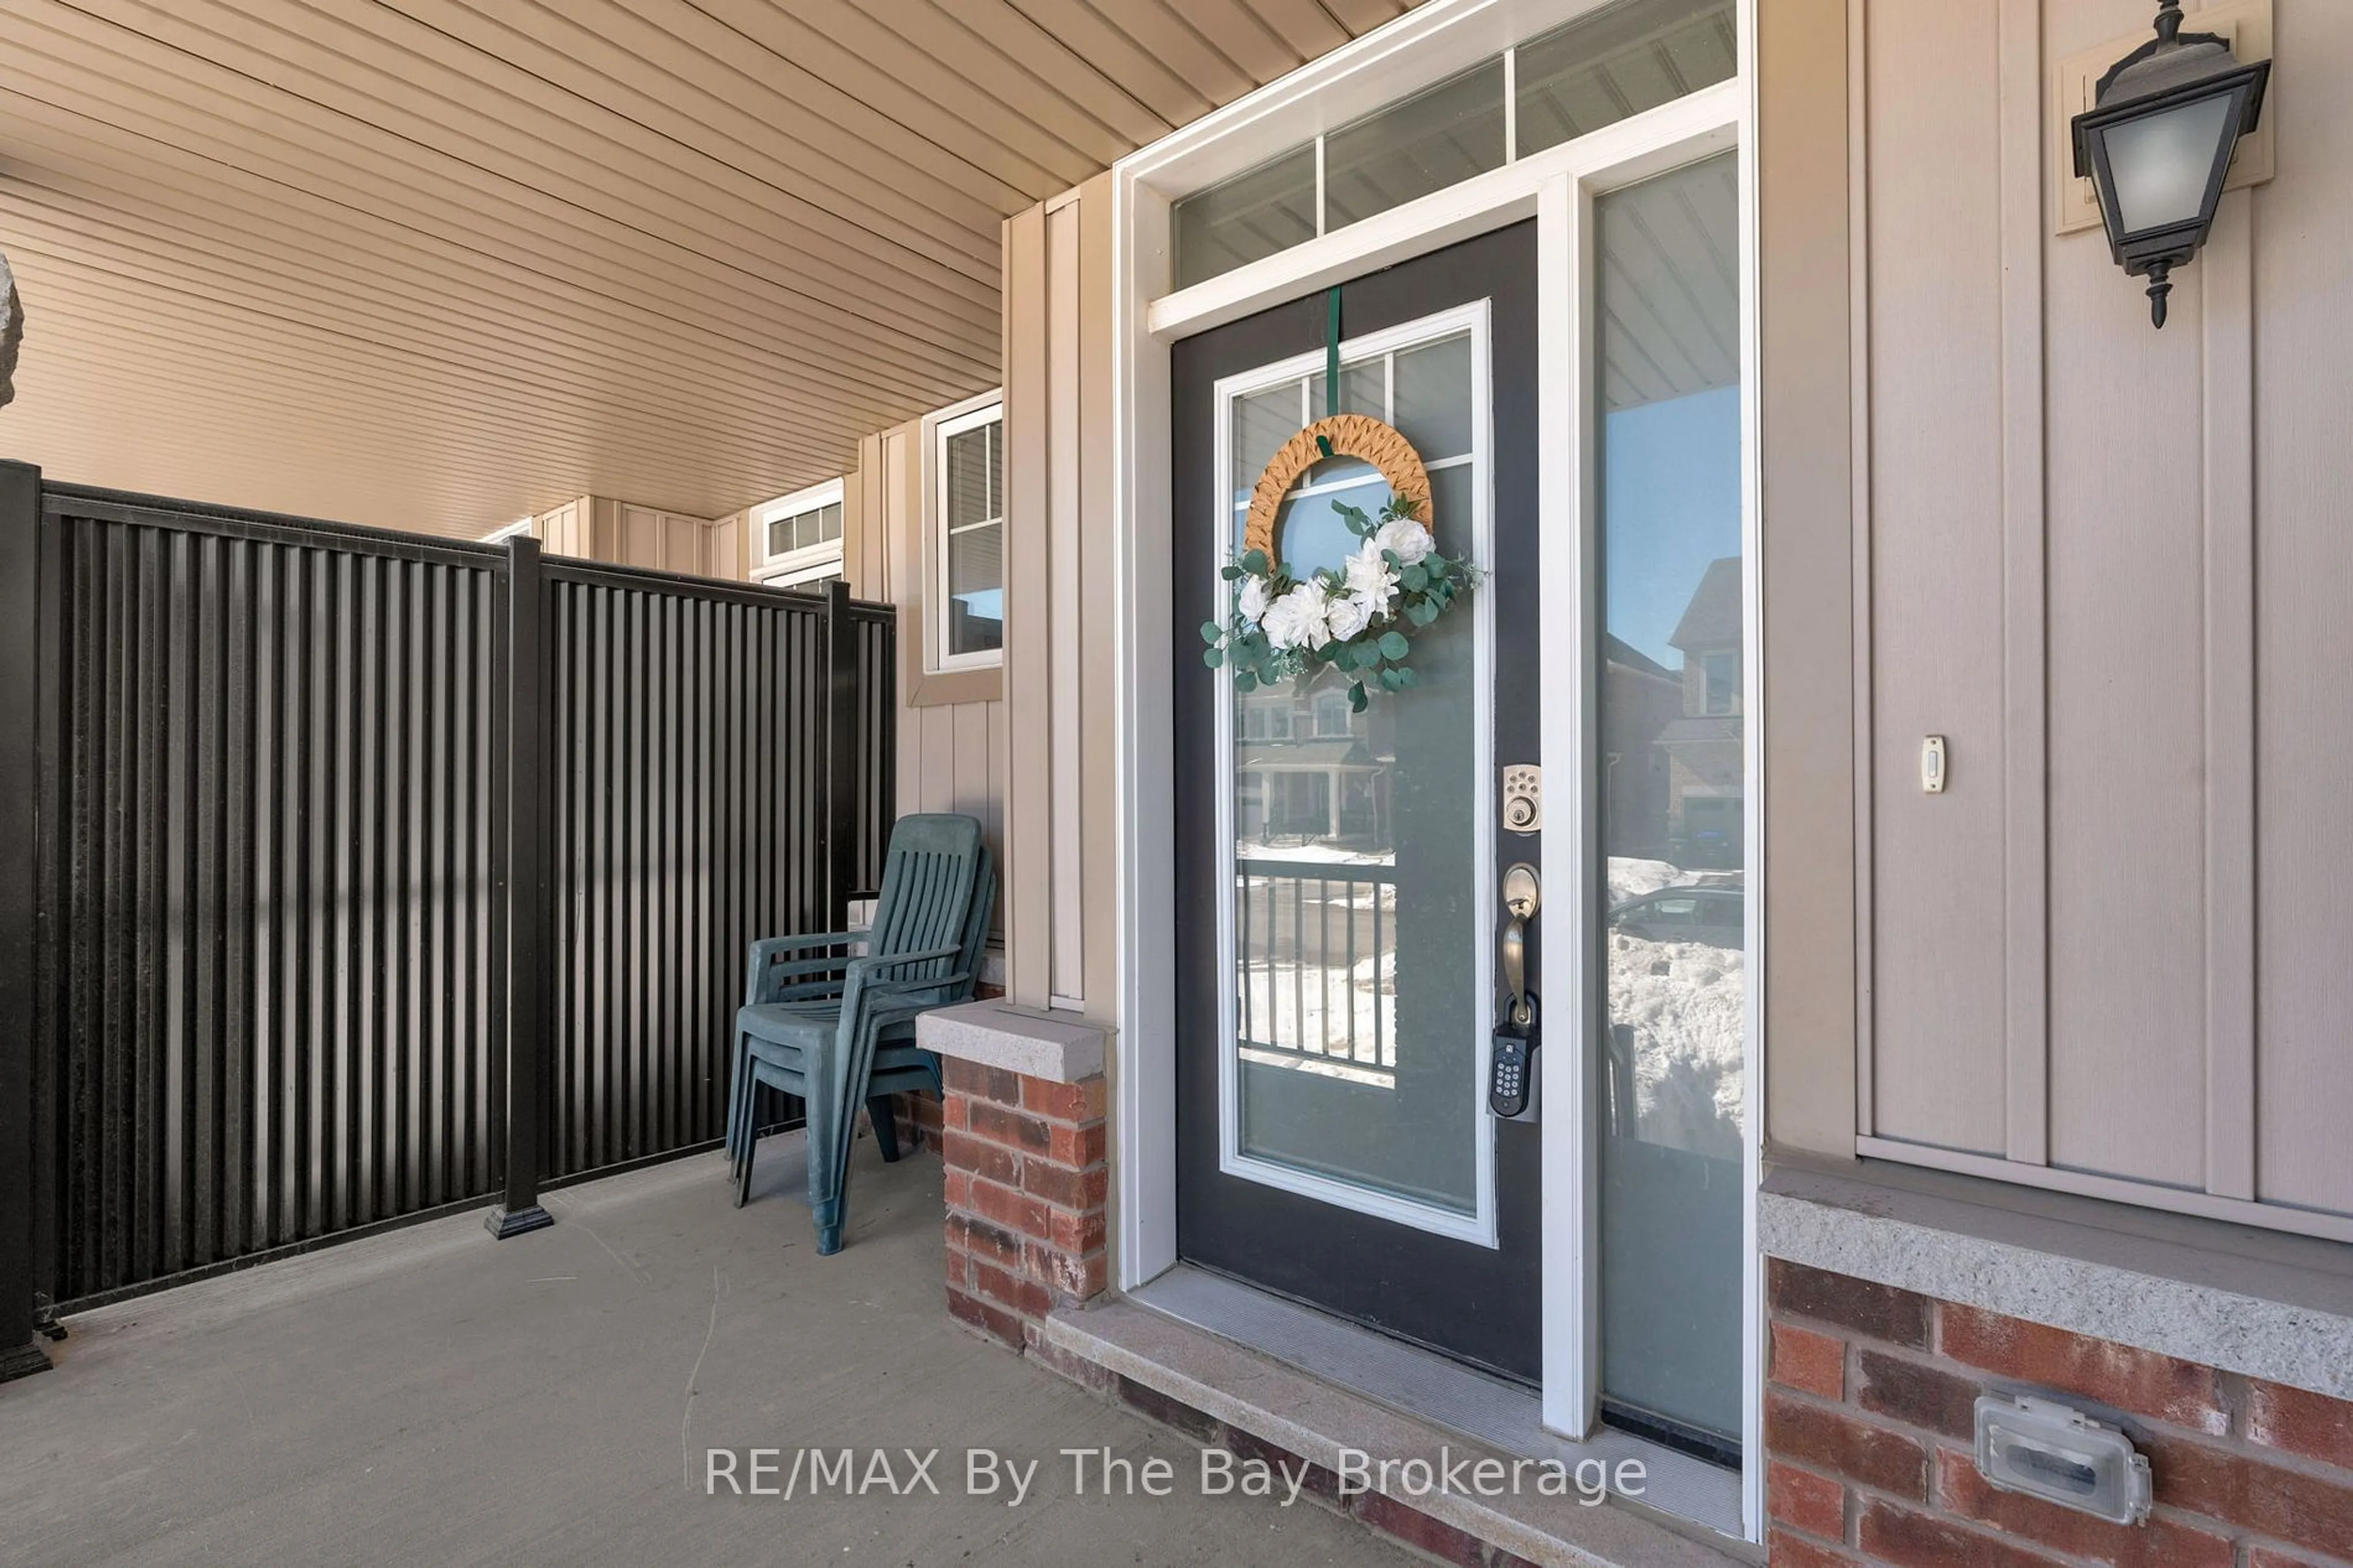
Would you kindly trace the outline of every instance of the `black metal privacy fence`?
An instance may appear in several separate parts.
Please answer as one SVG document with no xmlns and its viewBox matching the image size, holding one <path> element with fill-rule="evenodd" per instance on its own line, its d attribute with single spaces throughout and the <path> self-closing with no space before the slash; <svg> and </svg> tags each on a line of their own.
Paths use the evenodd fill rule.
<svg viewBox="0 0 2353 1568">
<path fill-rule="evenodd" d="M 894 616 L 885 605 L 543 556 L 529 538 L 487 546 L 51 485 L 23 466 L 0 464 L 0 1348 L 25 1342 L 15 1321 L 463 1205 L 533 1214 L 540 1184 L 708 1145 L 721 1136 L 729 1027 L 750 940 L 840 925 L 847 905 L 877 879 L 893 801 Z"/>
</svg>

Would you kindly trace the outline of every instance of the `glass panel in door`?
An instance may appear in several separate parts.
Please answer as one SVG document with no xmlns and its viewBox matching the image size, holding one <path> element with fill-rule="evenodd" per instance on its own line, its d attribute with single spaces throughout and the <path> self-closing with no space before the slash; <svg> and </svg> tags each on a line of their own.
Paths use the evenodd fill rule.
<svg viewBox="0 0 2353 1568">
<path fill-rule="evenodd" d="M 1483 595 L 1476 594 L 1414 639 L 1419 686 L 1352 708 L 1346 676 L 1329 670 L 1303 683 L 1227 693 L 1233 895 L 1229 947 L 1233 1031 L 1226 1076 L 1229 1169 L 1450 1235 L 1492 1232 L 1488 1121 L 1479 1102 L 1481 1046 L 1487 1027 L 1487 636 Z M 1482 430 L 1486 310 L 1475 307 L 1410 324 L 1343 357 L 1339 411 L 1371 413 L 1413 439 L 1431 476 L 1431 527 L 1444 553 L 1486 559 Z M 1324 372 L 1292 363 L 1229 380 L 1220 390 L 1231 523 L 1220 549 L 1239 555 L 1250 494 L 1269 457 L 1293 431 L 1326 412 Z M 1347 504 L 1377 514 L 1390 490 L 1369 464 L 1344 456 L 1317 464 L 1294 489 L 1278 521 L 1279 552 L 1294 578 L 1337 564 L 1358 545 L 1335 509 Z"/>
<path fill-rule="evenodd" d="M 1600 835 L 1608 863 L 1608 914 L 1601 935 L 1607 988 L 1603 1065 L 1600 1230 L 1604 1408 L 1611 1422 L 1730 1458 L 1741 1434 L 1746 878 L 1743 563 L 1742 560 L 1736 163 L 1728 153 L 1599 197 L 1595 204 L 1600 466 Z"/>
</svg>

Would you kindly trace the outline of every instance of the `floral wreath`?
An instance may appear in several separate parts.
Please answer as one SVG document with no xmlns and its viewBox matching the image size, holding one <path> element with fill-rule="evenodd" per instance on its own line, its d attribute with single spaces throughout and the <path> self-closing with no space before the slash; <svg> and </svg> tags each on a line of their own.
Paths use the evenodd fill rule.
<svg viewBox="0 0 2353 1568">
<path fill-rule="evenodd" d="M 1305 679 L 1328 666 L 1353 675 L 1348 695 L 1354 711 L 1367 707 L 1369 680 L 1394 693 L 1419 684 L 1419 676 L 1409 662 L 1411 637 L 1431 624 L 1477 579 L 1470 563 L 1438 552 L 1429 524 L 1430 480 L 1418 453 L 1398 430 L 1366 415 L 1340 415 L 1313 423 L 1292 437 L 1269 462 L 1254 489 L 1246 523 L 1243 552 L 1220 569 L 1223 580 L 1237 585 L 1228 620 L 1203 622 L 1204 662 L 1211 668 L 1230 666 L 1238 690 L 1248 692 L 1284 679 Z M 1339 568 L 1321 569 L 1298 581 L 1282 570 L 1275 539 L 1275 520 L 1292 486 L 1319 458 L 1355 456 L 1370 462 L 1390 486 L 1392 496 L 1375 517 L 1358 507 L 1335 503 L 1333 510 L 1362 542 Z"/>
</svg>

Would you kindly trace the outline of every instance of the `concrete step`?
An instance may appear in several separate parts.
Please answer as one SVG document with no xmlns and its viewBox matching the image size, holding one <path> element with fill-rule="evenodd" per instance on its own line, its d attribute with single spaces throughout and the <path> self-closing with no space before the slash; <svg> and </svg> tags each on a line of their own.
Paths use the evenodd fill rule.
<svg viewBox="0 0 2353 1568">
<path fill-rule="evenodd" d="M 1620 1496 L 1598 1497 L 1623 1454 L 1546 1437 L 1549 1453 L 1531 1454 L 1536 1444 L 1498 1444 L 1420 1416 L 1132 1300 L 1114 1298 L 1049 1315 L 1031 1348 L 1032 1357 L 1097 1393 L 1162 1420 L 1204 1444 L 1290 1466 L 1310 1464 L 1309 1494 L 1441 1561 L 1483 1568 L 1526 1563 L 1591 1568 L 1727 1568 L 1763 1561 L 1761 1551 Z M 1546 1460 L 1560 1467 L 1566 1479 L 1547 1479 Z"/>
</svg>

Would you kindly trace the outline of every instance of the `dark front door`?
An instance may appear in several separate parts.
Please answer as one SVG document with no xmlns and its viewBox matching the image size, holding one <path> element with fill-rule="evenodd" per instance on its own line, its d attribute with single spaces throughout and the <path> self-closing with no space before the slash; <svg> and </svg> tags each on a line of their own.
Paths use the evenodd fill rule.
<svg viewBox="0 0 2353 1568">
<path fill-rule="evenodd" d="M 1505 868 L 1537 859 L 1537 838 L 1504 826 L 1499 785 L 1503 767 L 1538 760 L 1535 226 L 1527 222 L 1354 281 L 1343 289 L 1340 411 L 1373 414 L 1402 430 L 1430 468 L 1437 548 L 1485 569 L 1478 587 L 1414 639 L 1419 684 L 1353 711 L 1342 677 L 1241 693 L 1228 672 L 1203 669 L 1195 627 L 1229 613 L 1219 564 L 1238 552 L 1248 495 L 1266 461 L 1295 429 L 1325 413 L 1326 295 L 1320 293 L 1180 342 L 1173 352 L 1174 550 L 1176 659 L 1179 1252 L 1187 1259 L 1530 1383 L 1541 1373 L 1539 1147 L 1534 1122 L 1497 1121 L 1485 1107 L 1489 1035 L 1497 1015 L 1496 941 Z M 1296 575 L 1336 562 L 1356 541 L 1335 520 L 1335 501 L 1377 509 L 1388 491 L 1366 465 L 1339 457 L 1313 468 L 1292 492 L 1277 538 Z"/>
</svg>

